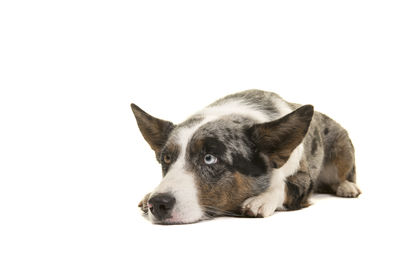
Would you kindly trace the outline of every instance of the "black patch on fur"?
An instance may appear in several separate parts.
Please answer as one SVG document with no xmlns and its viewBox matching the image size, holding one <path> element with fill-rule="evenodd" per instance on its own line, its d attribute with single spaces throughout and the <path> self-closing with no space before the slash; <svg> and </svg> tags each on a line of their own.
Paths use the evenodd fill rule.
<svg viewBox="0 0 400 267">
<path fill-rule="evenodd" d="M 316 138 L 313 138 L 311 152 L 312 155 L 315 155 L 315 153 L 318 147 L 318 143 Z"/>
<path fill-rule="evenodd" d="M 332 186 L 326 183 L 318 183 L 318 185 L 316 187 L 314 192 L 316 193 L 327 194 L 331 194 L 335 195 L 336 193 L 336 191 L 332 189 Z"/>
<path fill-rule="evenodd" d="M 319 132 L 317 128 L 316 127 L 313 134 L 313 138 L 311 146 L 311 155 L 313 155 L 314 156 L 318 149 L 321 144 L 321 138 Z"/>
<path fill-rule="evenodd" d="M 300 198 L 301 194 L 299 188 L 296 184 L 292 183 L 293 182 L 286 181 L 286 182 L 288 193 L 289 194 L 293 197 L 292 198 L 297 200 Z M 286 205 L 287 207 L 285 208 L 289 208 L 290 205 L 290 209 L 300 209 L 298 201 L 297 201 L 293 203 L 295 204 Z"/>
<path fill-rule="evenodd" d="M 347 177 L 347 180 L 354 183 L 357 181 L 355 181 L 356 179 L 355 180 L 356 175 L 355 175 L 356 173 L 355 166 L 353 166 L 353 167 L 349 173 Z"/>
<path fill-rule="evenodd" d="M 248 159 L 239 154 L 232 155 L 232 168 L 243 174 L 247 176 L 256 177 L 258 177 L 262 175 L 265 175 L 267 171 L 267 167 L 265 162 L 261 156 L 260 155 L 258 151 L 255 151 L 253 155 Z"/>
<path fill-rule="evenodd" d="M 325 128 L 324 131 L 324 135 L 327 135 L 329 132 L 329 128 Z"/>
<path fill-rule="evenodd" d="M 221 141 L 216 138 L 212 137 L 208 137 L 204 138 L 204 146 L 203 148 L 205 153 L 214 155 L 215 156 L 221 156 L 225 154 L 226 152 L 226 147 Z"/>
</svg>

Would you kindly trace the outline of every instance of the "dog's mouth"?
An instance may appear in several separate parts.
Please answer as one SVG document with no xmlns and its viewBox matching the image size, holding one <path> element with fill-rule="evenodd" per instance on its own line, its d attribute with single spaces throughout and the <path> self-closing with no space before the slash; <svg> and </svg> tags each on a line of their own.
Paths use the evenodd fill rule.
<svg viewBox="0 0 400 267">
<path fill-rule="evenodd" d="M 220 217 L 248 217 L 239 206 L 234 210 L 227 211 L 213 206 L 209 206 L 199 205 L 198 209 L 190 203 L 176 200 L 174 195 L 167 193 L 159 193 L 153 194 L 149 193 L 138 205 L 143 212 L 144 217 L 154 224 L 165 225 L 174 225 L 191 224 Z"/>
<path fill-rule="evenodd" d="M 166 225 L 174 225 L 191 224 L 199 222 L 205 220 L 211 219 L 212 217 L 208 215 L 203 215 L 202 217 L 198 218 L 185 218 L 184 216 L 180 216 L 180 215 L 173 212 L 172 212 L 170 216 L 162 219 L 160 219 L 155 216 L 154 215 L 150 209 L 149 210 L 147 214 L 148 218 L 153 224 Z"/>
<path fill-rule="evenodd" d="M 190 224 L 197 223 L 206 219 L 193 220 L 193 221 L 178 220 L 171 218 L 170 219 L 166 219 L 161 221 L 157 220 L 156 221 L 152 221 L 152 223 L 160 225 L 179 225 Z"/>
<path fill-rule="evenodd" d="M 160 217 L 159 210 L 150 203 L 146 203 L 146 209 L 142 209 L 145 215 L 153 224 L 164 225 L 176 225 L 191 224 L 209 220 L 220 217 L 247 217 L 239 210 L 234 212 L 232 211 L 223 211 L 216 208 L 212 208 L 208 207 L 202 209 L 202 215 L 199 217 L 190 217 L 180 213 L 178 209 L 172 209 L 169 213 L 162 217 Z M 165 208 L 166 207 L 161 207 L 161 210 Z"/>
</svg>

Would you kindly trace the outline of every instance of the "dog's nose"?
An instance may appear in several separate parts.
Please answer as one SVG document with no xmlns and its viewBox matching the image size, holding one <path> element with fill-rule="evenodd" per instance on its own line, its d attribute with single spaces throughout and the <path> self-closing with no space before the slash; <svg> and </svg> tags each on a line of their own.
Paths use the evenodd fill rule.
<svg viewBox="0 0 400 267">
<path fill-rule="evenodd" d="M 175 199 L 171 194 L 165 193 L 160 193 L 162 194 L 157 194 L 153 196 L 148 200 L 149 206 L 149 208 L 151 212 L 157 219 L 162 220 L 168 218 L 172 209 L 175 204 L 176 200 Z"/>
</svg>

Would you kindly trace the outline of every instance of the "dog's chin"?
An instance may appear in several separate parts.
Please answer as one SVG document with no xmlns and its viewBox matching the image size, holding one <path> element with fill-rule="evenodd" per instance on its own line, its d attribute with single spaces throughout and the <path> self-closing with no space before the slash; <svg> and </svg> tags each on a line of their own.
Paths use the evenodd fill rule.
<svg viewBox="0 0 400 267">
<path fill-rule="evenodd" d="M 167 220 L 159 221 L 155 221 L 151 222 L 154 224 L 163 225 L 176 225 L 191 224 L 196 223 L 201 221 L 202 220 L 197 220 L 183 221 L 173 220 L 165 219 Z"/>
<path fill-rule="evenodd" d="M 153 214 L 148 214 L 149 219 L 153 224 L 164 225 L 174 225 L 191 224 L 199 222 L 204 220 L 209 219 L 209 217 L 203 216 L 199 218 L 186 218 L 182 217 L 182 218 L 173 216 L 162 220 L 159 220 L 152 215 Z"/>
</svg>

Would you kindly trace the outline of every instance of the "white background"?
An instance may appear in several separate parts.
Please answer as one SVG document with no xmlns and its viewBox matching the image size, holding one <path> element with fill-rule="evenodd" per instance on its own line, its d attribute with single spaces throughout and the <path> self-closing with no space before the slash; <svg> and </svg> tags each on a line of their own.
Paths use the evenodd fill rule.
<svg viewBox="0 0 400 267">
<path fill-rule="evenodd" d="M 315 266 L 399 266 L 399 184 L 398 98 L 396 93 L 400 88 L 400 11 L 398 1 L 159 1 L 14 1 L 0 2 L 0 266 Z M 136 206 L 141 198 L 158 184 L 162 174 L 152 152 L 138 130 L 129 105 L 134 102 L 153 115 L 178 123 L 197 110 L 224 95 L 249 88 L 275 91 L 290 101 L 308 104 L 336 119 L 349 131 L 356 148 L 359 184 L 364 194 L 358 199 L 343 199 L 322 196 L 314 197 L 314 205 L 304 210 L 278 213 L 266 219 L 223 218 L 191 225 L 171 226 L 153 225 L 144 218 Z"/>
</svg>

